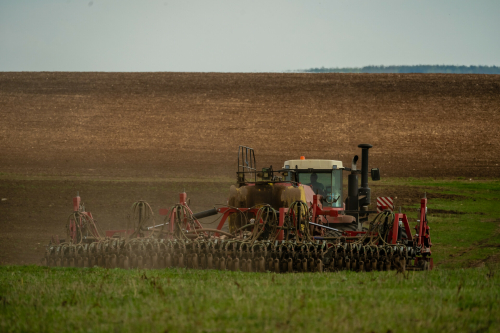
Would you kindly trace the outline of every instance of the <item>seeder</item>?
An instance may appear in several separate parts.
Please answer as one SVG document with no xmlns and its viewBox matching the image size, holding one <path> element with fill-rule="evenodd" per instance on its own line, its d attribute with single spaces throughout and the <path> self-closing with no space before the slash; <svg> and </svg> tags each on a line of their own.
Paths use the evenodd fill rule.
<svg viewBox="0 0 500 333">
<path fill-rule="evenodd" d="M 357 171 L 356 164 L 359 156 L 354 157 L 351 168 L 343 167 L 342 162 L 333 160 L 309 160 L 303 159 L 285 161 L 283 169 L 274 171 L 272 166 L 257 170 L 254 149 L 239 146 L 238 157 L 237 186 L 231 186 L 227 205 L 193 214 L 189 207 L 186 193 L 180 193 L 179 202 L 168 209 L 160 209 L 160 215 L 166 216 L 161 224 L 155 224 L 153 211 L 147 202 L 139 201 L 132 205 L 130 227 L 120 230 L 100 231 L 91 213 L 86 211 L 78 196 L 73 200 L 74 212 L 70 215 L 66 226 L 67 237 L 64 241 L 53 237 L 42 260 L 43 265 L 58 266 L 157 269 L 172 267 L 184 267 L 194 269 L 238 270 L 248 272 L 332 272 L 340 270 L 367 271 L 398 270 L 432 270 L 431 242 L 427 217 L 427 198 L 421 198 L 420 215 L 413 235 L 406 214 L 394 213 L 392 198 L 378 197 L 376 211 L 369 210 L 371 190 L 368 186 L 368 150 L 373 146 L 362 143 L 362 169 Z M 199 219 L 217 214 L 220 218 L 217 228 L 204 228 Z M 342 183 L 344 171 L 350 172 L 348 176 L 348 192 L 344 199 Z M 372 180 L 380 180 L 379 169 L 371 169 Z M 361 173 L 361 188 L 357 183 Z"/>
</svg>

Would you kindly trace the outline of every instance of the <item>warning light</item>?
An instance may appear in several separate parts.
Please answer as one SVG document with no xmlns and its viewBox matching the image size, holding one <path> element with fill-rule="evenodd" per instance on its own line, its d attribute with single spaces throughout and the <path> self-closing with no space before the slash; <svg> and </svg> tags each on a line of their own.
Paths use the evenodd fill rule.
<svg viewBox="0 0 500 333">
<path fill-rule="evenodd" d="M 305 160 L 305 156 L 300 156 L 300 160 Z"/>
</svg>

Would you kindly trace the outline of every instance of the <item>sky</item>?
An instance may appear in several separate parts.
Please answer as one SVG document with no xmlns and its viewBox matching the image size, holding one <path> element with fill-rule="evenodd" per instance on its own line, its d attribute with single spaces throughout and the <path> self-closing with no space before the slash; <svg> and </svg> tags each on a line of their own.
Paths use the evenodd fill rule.
<svg viewBox="0 0 500 333">
<path fill-rule="evenodd" d="M 91 71 L 150 72 L 165 71 L 188 72 L 278 72 L 319 67 L 360 67 L 368 65 L 407 65 L 428 64 L 500 66 L 500 0 L 449 0 L 390 1 L 322 0 L 318 1 L 268 0 L 264 1 L 214 0 L 132 0 L 0 0 L 0 71 Z"/>
</svg>

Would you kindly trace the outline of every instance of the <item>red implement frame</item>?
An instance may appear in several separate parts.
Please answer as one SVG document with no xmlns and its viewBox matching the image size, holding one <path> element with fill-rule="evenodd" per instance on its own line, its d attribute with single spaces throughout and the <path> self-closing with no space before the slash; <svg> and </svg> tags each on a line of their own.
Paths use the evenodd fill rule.
<svg viewBox="0 0 500 333">
<path fill-rule="evenodd" d="M 168 229 L 170 236 L 168 237 L 172 238 L 173 233 L 175 229 L 175 210 L 173 209 L 170 210 L 166 209 L 160 209 L 159 214 L 163 216 L 166 216 L 170 214 L 169 221 Z M 187 194 L 184 192 L 179 194 L 179 201 L 178 205 L 179 205 L 188 212 L 192 215 L 193 213 L 187 204 Z M 192 229 L 187 219 L 187 214 L 182 222 L 181 228 L 184 230 L 191 231 Z M 202 225 L 200 224 L 198 220 L 194 219 L 195 229 L 203 229 Z"/>
<path fill-rule="evenodd" d="M 83 226 L 82 217 L 79 217 L 76 221 L 73 217 L 69 221 L 68 229 L 69 227 L 69 235 L 72 241 L 76 243 L 77 237 L 77 226 L 78 224 L 81 229 Z M 93 215 L 89 212 L 81 211 L 80 208 L 81 198 L 78 194 L 77 196 L 73 198 L 73 208 L 75 213 L 78 212 L 83 215 L 84 215 L 88 216 L 92 221 L 93 219 Z M 92 234 L 97 235 L 98 233 L 96 226 L 93 224 L 89 226 L 91 229 Z"/>
<path fill-rule="evenodd" d="M 322 195 L 314 195 L 311 209 L 312 211 L 312 221 L 317 221 L 317 217 L 322 215 L 325 216 L 338 217 L 339 213 L 339 210 L 343 210 L 340 208 L 332 208 L 328 207 L 324 209 L 323 208 L 321 202 Z"/>
<path fill-rule="evenodd" d="M 421 251 L 422 257 L 420 258 L 416 258 L 415 263 L 419 260 L 427 260 L 427 257 L 431 255 L 431 248 L 432 244 L 430 236 L 430 227 L 428 226 L 427 213 L 427 198 L 421 198 L 420 217 L 420 222 L 415 228 L 417 232 L 416 239 L 417 245 L 421 247 Z M 429 258 L 429 268 L 433 270 L 433 258 Z"/>
<path fill-rule="evenodd" d="M 430 248 L 432 245 L 430 237 L 430 231 L 429 233 L 430 228 L 428 225 L 426 210 L 427 212 L 427 198 L 421 198 L 420 220 L 420 224 L 416 226 L 416 230 L 418 234 L 417 241 L 417 245 L 422 246 L 423 251 L 425 248 L 425 252 L 430 254 L 431 252 Z"/>
<path fill-rule="evenodd" d="M 325 216 L 338 217 L 340 209 L 333 208 L 329 208 L 323 209 L 321 203 L 321 195 L 314 195 L 311 209 L 312 215 L 312 220 L 317 221 L 318 216 Z M 217 211 L 223 215 L 217 229 L 221 230 L 230 215 L 240 212 L 249 212 L 257 215 L 259 208 L 232 208 L 225 207 L 217 209 L 219 210 Z M 279 208 L 279 216 L 278 227 L 283 227 L 286 213 L 288 213 L 288 208 Z M 281 230 L 278 234 L 277 240 L 284 240 L 284 230 Z M 264 223 L 261 219 L 258 223 Z M 216 233 L 214 234 L 216 237 L 220 234 Z M 297 222 L 293 219 L 294 224 Z M 315 227 L 311 225 L 311 228 Z"/>
<path fill-rule="evenodd" d="M 394 221 L 393 226 L 388 235 L 387 243 L 392 244 L 397 244 L 398 232 L 399 226 L 401 223 L 401 226 L 405 228 L 406 234 L 410 236 L 410 240 L 411 238 L 411 230 L 406 214 L 396 213 L 394 216 Z"/>
</svg>

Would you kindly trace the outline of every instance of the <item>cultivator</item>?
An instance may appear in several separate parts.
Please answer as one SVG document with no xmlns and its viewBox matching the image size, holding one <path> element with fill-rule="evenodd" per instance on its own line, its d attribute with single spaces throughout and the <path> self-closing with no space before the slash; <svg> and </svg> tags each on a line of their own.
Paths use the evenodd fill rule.
<svg viewBox="0 0 500 333">
<path fill-rule="evenodd" d="M 353 160 L 353 168 L 343 168 L 340 161 L 303 159 L 286 161 L 283 170 L 273 171 L 271 167 L 256 171 L 253 149 L 240 147 L 238 165 L 238 187 L 231 187 L 228 205 L 194 214 L 188 206 L 186 193 L 180 193 L 179 202 L 168 210 L 159 210 L 165 217 L 162 223 L 156 225 L 151 207 L 144 201 L 134 202 L 130 216 L 130 228 L 101 232 L 92 216 L 80 202 L 80 196 L 74 198 L 74 210 L 67 222 L 67 240 L 53 238 L 42 261 L 44 265 L 57 266 L 156 269 L 173 267 L 228 270 L 250 272 L 332 272 L 340 270 L 367 271 L 398 270 L 432 270 L 431 245 L 427 216 L 427 198 L 421 199 L 420 216 L 413 237 L 406 214 L 395 213 L 388 207 L 381 207 L 380 212 L 369 211 L 370 191 L 367 185 L 368 145 L 360 145 L 363 150 L 363 167 L 360 173 L 356 168 L 357 155 Z M 212 215 L 219 215 L 220 221 L 217 228 L 204 228 L 199 220 Z M 342 170 L 350 171 L 347 198 L 342 200 Z M 362 173 L 362 187 L 358 188 L 357 174 Z M 372 169 L 372 179 L 378 180 L 378 169 Z M 368 221 L 369 214 L 376 214 L 372 220 Z M 308 185 L 303 179 L 311 179 Z"/>
</svg>

